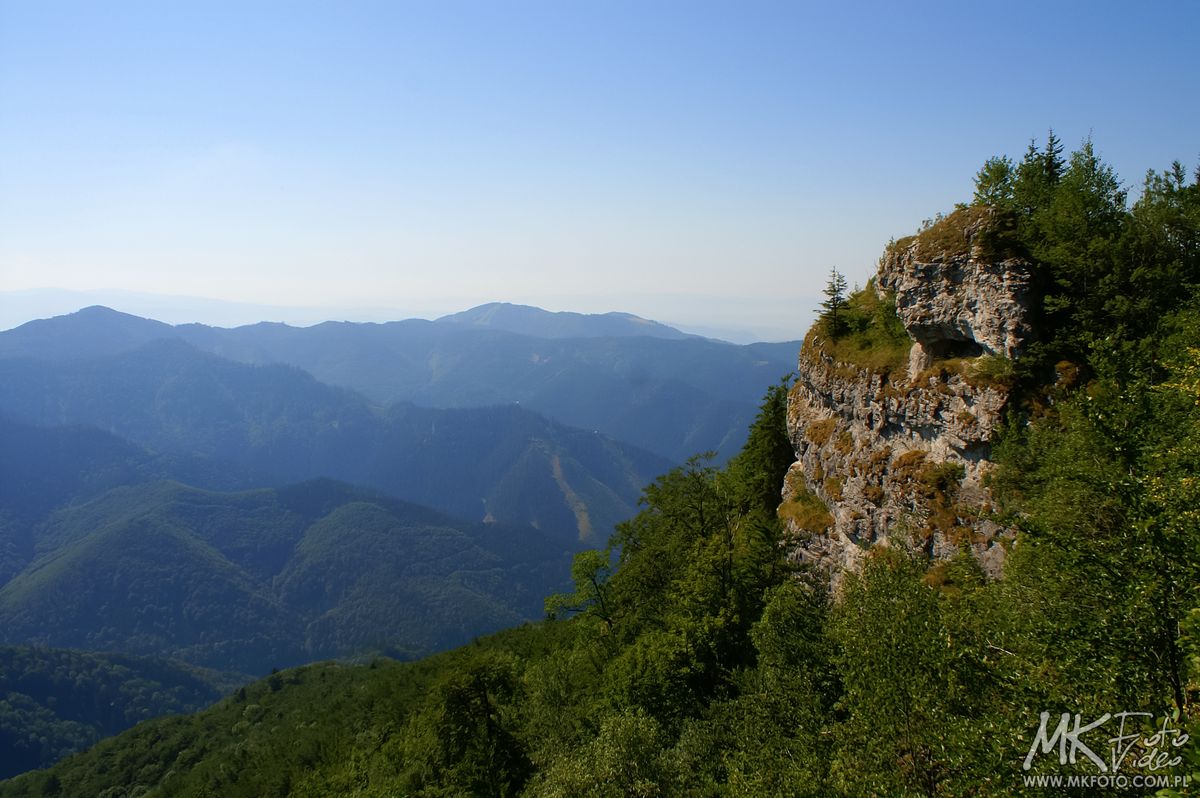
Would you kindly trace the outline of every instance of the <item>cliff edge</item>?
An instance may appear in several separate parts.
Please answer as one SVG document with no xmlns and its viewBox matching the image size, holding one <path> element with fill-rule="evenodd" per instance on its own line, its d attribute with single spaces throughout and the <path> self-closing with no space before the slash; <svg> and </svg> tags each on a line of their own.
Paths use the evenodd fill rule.
<svg viewBox="0 0 1200 798">
<path fill-rule="evenodd" d="M 1000 423 L 1012 384 L 1013 362 L 1033 337 L 1031 267 L 1009 243 L 1007 218 L 988 208 L 973 207 L 960 210 L 887 247 L 877 273 L 865 289 L 852 295 L 840 315 L 825 314 L 807 335 L 799 359 L 799 377 L 789 393 L 788 429 L 797 457 L 787 476 L 779 511 L 791 539 L 791 557 L 826 570 L 835 582 L 843 569 L 855 569 L 869 546 L 897 537 L 943 560 L 967 546 L 989 574 L 999 574 L 1009 532 L 994 521 L 986 477 L 991 468 L 991 441 Z"/>
</svg>

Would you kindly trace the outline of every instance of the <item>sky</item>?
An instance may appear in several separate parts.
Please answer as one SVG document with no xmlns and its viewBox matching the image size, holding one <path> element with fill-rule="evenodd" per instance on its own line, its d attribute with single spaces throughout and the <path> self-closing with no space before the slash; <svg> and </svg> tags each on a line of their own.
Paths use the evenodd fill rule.
<svg viewBox="0 0 1200 798">
<path fill-rule="evenodd" d="M 1200 2 L 894 2 L 878 3 L 601 1 L 495 2 L 18 2 L 0 1 L 0 303 L 61 288 L 80 295 L 195 297 L 236 303 L 248 313 L 375 320 L 451 312 L 492 300 L 587 312 L 626 311 L 683 326 L 777 340 L 803 337 L 831 267 L 863 284 L 887 242 L 971 196 L 973 174 L 991 155 L 1019 156 L 1052 127 L 1070 150 L 1090 135 L 1098 151 L 1135 193 L 1147 169 L 1200 161 Z M 201 316 L 216 305 L 192 305 Z"/>
</svg>

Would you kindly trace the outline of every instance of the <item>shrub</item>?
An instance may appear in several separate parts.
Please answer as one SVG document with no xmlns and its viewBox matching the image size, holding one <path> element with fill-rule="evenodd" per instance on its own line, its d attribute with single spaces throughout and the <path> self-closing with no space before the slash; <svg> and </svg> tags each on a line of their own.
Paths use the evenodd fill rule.
<svg viewBox="0 0 1200 798">
<path fill-rule="evenodd" d="M 837 420 L 833 418 L 829 418 L 814 422 L 807 425 L 805 429 L 805 438 L 818 447 L 828 442 L 837 424 Z"/>
<path fill-rule="evenodd" d="M 805 342 L 805 349 L 818 351 L 838 361 L 879 373 L 888 373 L 906 368 L 911 342 L 896 312 L 894 295 L 878 296 L 872 285 L 865 287 L 849 297 L 839 316 L 838 329 L 834 330 L 828 319 L 823 317 L 813 328 Z"/>
<path fill-rule="evenodd" d="M 825 479 L 822 484 L 823 489 L 828 496 L 834 501 L 840 502 L 843 497 L 843 483 L 840 477 L 833 476 Z"/>
<path fill-rule="evenodd" d="M 1001 355 L 985 355 L 974 360 L 971 367 L 966 373 L 967 379 L 973 384 L 1007 389 L 1012 387 L 1016 379 L 1016 369 L 1013 361 Z"/>
<path fill-rule="evenodd" d="M 914 257 L 921 263 L 974 255 L 986 260 L 1000 260 L 1025 255 L 1017 237 L 1015 217 L 1010 211 L 978 205 L 959 208 L 947 215 L 939 215 L 934 219 L 927 221 L 916 235 L 902 238 L 888 244 L 888 253 L 893 254 L 906 250 L 916 242 Z"/>
<path fill-rule="evenodd" d="M 792 484 L 791 498 L 780 505 L 778 515 L 783 520 L 791 521 L 796 528 L 815 533 L 823 533 L 833 525 L 833 519 L 823 501 L 798 480 L 794 480 Z"/>
</svg>

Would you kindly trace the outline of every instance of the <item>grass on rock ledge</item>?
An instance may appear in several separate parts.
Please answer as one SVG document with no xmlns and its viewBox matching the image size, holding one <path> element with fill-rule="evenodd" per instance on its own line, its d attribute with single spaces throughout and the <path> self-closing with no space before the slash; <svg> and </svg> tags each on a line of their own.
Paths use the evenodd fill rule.
<svg viewBox="0 0 1200 798">
<path fill-rule="evenodd" d="M 837 362 L 848 364 L 877 373 L 903 372 L 906 368 L 912 340 L 907 334 L 897 314 L 894 295 L 889 294 L 882 298 L 878 297 L 872 284 L 868 283 L 867 287 L 857 291 L 849 296 L 845 307 L 838 312 L 836 322 L 827 312 L 813 327 L 804 341 L 805 350 L 827 355 Z"/>
</svg>

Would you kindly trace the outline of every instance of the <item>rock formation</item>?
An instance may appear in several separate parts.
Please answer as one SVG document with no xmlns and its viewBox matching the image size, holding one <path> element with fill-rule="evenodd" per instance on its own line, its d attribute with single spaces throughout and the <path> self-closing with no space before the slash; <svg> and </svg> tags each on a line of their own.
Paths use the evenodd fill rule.
<svg viewBox="0 0 1200 798">
<path fill-rule="evenodd" d="M 891 244 L 880 261 L 877 277 L 850 304 L 861 325 L 893 329 L 892 339 L 866 338 L 873 343 L 866 351 L 849 346 L 854 330 L 832 335 L 828 323 L 819 321 L 806 338 L 800 357 L 799 376 L 789 395 L 789 433 L 798 456 L 788 475 L 780 511 L 794 540 L 793 556 L 828 570 L 835 583 L 841 570 L 852 569 L 869 546 L 897 536 L 939 558 L 948 558 L 967 545 L 990 574 L 1000 572 L 1007 532 L 989 517 L 991 508 L 985 478 L 991 467 L 991 440 L 1001 420 L 1010 387 L 1012 364 L 1030 339 L 1031 275 L 1029 265 L 1003 247 L 1003 220 L 984 207 L 959 210 L 914 236 Z M 874 308 L 874 318 L 866 318 L 864 308 Z"/>
</svg>

